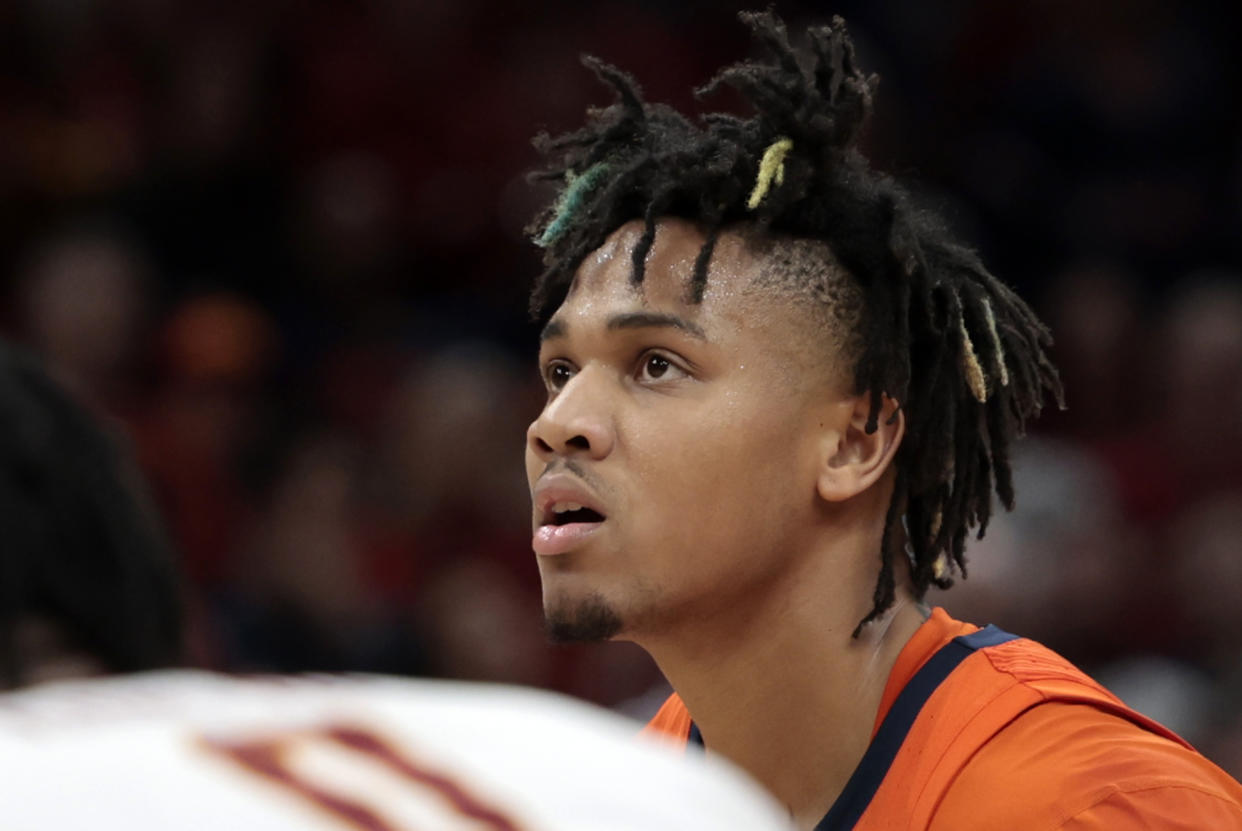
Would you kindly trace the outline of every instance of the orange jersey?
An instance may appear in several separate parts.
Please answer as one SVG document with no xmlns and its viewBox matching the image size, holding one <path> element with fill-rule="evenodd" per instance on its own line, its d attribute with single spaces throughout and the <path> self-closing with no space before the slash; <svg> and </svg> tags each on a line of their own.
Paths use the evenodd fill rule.
<svg viewBox="0 0 1242 831">
<path fill-rule="evenodd" d="M 871 744 L 851 779 L 816 831 L 891 829 L 1025 829 L 1083 831 L 1090 829 L 1242 829 L 1242 787 L 1173 733 L 1137 713 L 1061 657 L 1033 641 L 955 621 L 938 607 L 902 650 L 888 679 L 873 729 Z M 698 731 L 680 698 L 672 695 L 646 729 L 688 743 Z"/>
</svg>

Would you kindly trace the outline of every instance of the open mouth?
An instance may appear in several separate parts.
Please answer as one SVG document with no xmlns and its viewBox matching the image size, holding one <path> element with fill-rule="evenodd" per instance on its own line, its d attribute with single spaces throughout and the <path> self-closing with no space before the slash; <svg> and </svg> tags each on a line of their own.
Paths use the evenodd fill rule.
<svg viewBox="0 0 1242 831">
<path fill-rule="evenodd" d="M 606 525 L 607 516 L 587 502 L 587 496 L 571 488 L 561 486 L 561 493 L 553 493 L 546 490 L 537 496 L 539 504 L 538 524 L 532 536 L 532 549 L 540 557 L 554 557 L 584 550 L 590 547 L 594 538 Z"/>
<path fill-rule="evenodd" d="M 558 511 L 554 510 L 550 516 L 548 524 L 559 526 L 574 523 L 596 523 L 604 521 L 605 517 L 590 508 L 578 507 Z"/>
</svg>

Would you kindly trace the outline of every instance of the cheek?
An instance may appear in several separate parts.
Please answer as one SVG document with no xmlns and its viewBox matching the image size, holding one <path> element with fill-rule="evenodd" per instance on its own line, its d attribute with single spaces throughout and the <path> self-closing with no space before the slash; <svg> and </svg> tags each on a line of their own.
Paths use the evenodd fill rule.
<svg viewBox="0 0 1242 831">
<path fill-rule="evenodd" d="M 636 460 L 644 509 L 636 517 L 654 544 L 667 549 L 672 562 L 693 563 L 726 557 L 728 550 L 753 550 L 757 547 L 771 547 L 772 536 L 791 523 L 800 506 L 813 504 L 814 480 L 806 475 L 805 459 L 800 461 L 795 429 L 777 401 L 773 407 L 744 408 L 725 404 L 688 421 L 675 431 L 667 428 L 644 436 L 642 460 Z"/>
</svg>

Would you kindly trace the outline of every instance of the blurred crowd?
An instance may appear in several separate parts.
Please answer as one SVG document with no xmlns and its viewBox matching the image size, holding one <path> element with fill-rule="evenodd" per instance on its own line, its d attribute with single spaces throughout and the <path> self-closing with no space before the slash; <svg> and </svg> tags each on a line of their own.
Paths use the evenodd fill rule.
<svg viewBox="0 0 1242 831">
<path fill-rule="evenodd" d="M 733 3 L 444 0 L 210 3 L 194 0 L 8 0 L 0 9 L 0 332 L 40 352 L 75 393 L 124 434 L 147 476 L 186 571 L 195 663 L 230 670 L 359 670 L 520 682 L 557 689 L 639 713 L 661 680 L 648 659 L 631 646 L 556 648 L 543 643 L 521 452 L 525 427 L 542 403 L 524 294 L 539 264 L 521 229 L 547 194 L 525 183 L 534 132 L 576 128 L 585 107 L 610 100 L 576 58 L 585 50 L 635 71 L 650 98 L 695 107 L 689 91 L 750 48 Z M 1030 299 L 1054 330 L 1070 408 L 1043 418 L 1017 458 L 1018 512 L 998 519 L 970 552 L 971 577 L 938 600 L 958 615 L 1044 639 L 1242 776 L 1242 723 L 1232 706 L 1242 685 L 1242 251 L 1242 68 L 1224 6 L 1159 0 L 853 1 L 829 8 L 847 17 L 864 63 L 883 78 L 868 144 L 873 159 L 941 208 L 998 274 Z M 792 27 L 827 15 L 820 3 L 777 2 Z"/>
</svg>

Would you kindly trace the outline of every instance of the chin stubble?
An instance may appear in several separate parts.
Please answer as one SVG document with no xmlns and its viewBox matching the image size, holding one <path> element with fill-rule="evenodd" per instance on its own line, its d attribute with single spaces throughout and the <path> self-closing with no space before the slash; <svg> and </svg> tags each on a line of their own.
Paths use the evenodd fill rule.
<svg viewBox="0 0 1242 831">
<path fill-rule="evenodd" d="M 592 643 L 610 640 L 621 631 L 623 623 L 617 612 L 597 593 L 571 605 L 563 605 L 545 612 L 545 631 L 549 640 L 554 643 Z"/>
</svg>

